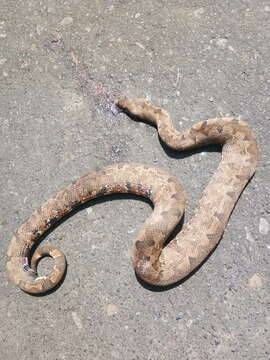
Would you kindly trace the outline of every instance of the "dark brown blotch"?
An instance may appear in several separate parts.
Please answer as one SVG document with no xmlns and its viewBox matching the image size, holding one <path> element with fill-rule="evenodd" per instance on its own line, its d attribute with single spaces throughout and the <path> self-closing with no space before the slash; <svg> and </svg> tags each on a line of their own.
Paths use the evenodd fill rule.
<svg viewBox="0 0 270 360">
<path fill-rule="evenodd" d="M 197 131 L 192 128 L 190 130 L 189 136 L 190 134 L 190 137 L 194 142 L 196 145 L 197 139 Z"/>
<path fill-rule="evenodd" d="M 96 195 L 98 196 L 102 196 L 108 193 L 108 189 L 106 187 L 102 187 L 97 193 Z"/>
<path fill-rule="evenodd" d="M 71 204 L 71 209 L 74 209 L 81 204 L 81 201 L 80 200 L 76 200 L 72 202 L 74 203 Z M 88 194 L 91 196 L 91 193 Z"/>
<path fill-rule="evenodd" d="M 250 142 L 254 140 L 254 138 L 250 137 L 252 136 L 246 135 L 245 136 L 243 139 L 243 141 L 247 141 Z"/>
<path fill-rule="evenodd" d="M 174 183 L 175 182 L 175 178 L 173 177 L 169 177 L 167 181 L 169 183 Z"/>
<path fill-rule="evenodd" d="M 171 198 L 171 199 L 180 200 L 181 200 L 181 198 L 180 194 L 176 193 L 172 195 Z"/>
<path fill-rule="evenodd" d="M 217 131 L 220 133 L 222 133 L 223 129 L 224 128 L 220 125 L 217 126 Z"/>
<path fill-rule="evenodd" d="M 148 247 L 152 247 L 155 246 L 155 243 L 153 239 L 147 238 L 149 239 L 147 239 L 144 241 L 146 246 Z"/>
<path fill-rule="evenodd" d="M 136 241 L 135 245 L 136 249 L 140 251 L 144 249 L 145 248 L 145 244 L 144 241 L 139 240 L 137 241 Z"/>
<path fill-rule="evenodd" d="M 231 124 L 238 127 L 239 125 L 239 120 L 234 118 L 234 119 L 231 120 Z"/>
<path fill-rule="evenodd" d="M 237 174 L 236 177 L 238 179 L 242 181 L 245 181 L 249 179 L 251 177 L 249 175 L 245 174 L 246 175 L 241 175 Z"/>
<path fill-rule="evenodd" d="M 233 191 L 228 191 L 226 194 L 233 199 L 235 196 L 235 192 Z"/>
<path fill-rule="evenodd" d="M 207 238 L 211 241 L 216 240 L 217 239 L 217 235 L 215 234 L 207 234 Z"/>
<path fill-rule="evenodd" d="M 258 151 L 256 145 L 253 143 L 252 143 L 248 146 L 247 150 L 251 155 L 256 156 L 257 156 Z"/>
<path fill-rule="evenodd" d="M 186 140 L 186 136 L 183 134 L 180 139 L 180 142 L 185 142 Z"/>
<path fill-rule="evenodd" d="M 223 223 L 225 219 L 224 218 L 224 214 L 222 213 L 215 212 L 214 215 L 219 221 Z"/>
<path fill-rule="evenodd" d="M 192 267 L 197 265 L 197 262 L 198 264 L 197 258 L 191 256 L 187 257 L 189 258 L 189 261 Z"/>
<path fill-rule="evenodd" d="M 170 215 L 170 212 L 168 211 L 163 211 L 159 214 L 163 217 L 167 217 L 169 213 Z"/>
<path fill-rule="evenodd" d="M 132 192 L 132 187 L 131 183 L 126 183 L 126 186 L 125 184 L 128 193 Z"/>
</svg>

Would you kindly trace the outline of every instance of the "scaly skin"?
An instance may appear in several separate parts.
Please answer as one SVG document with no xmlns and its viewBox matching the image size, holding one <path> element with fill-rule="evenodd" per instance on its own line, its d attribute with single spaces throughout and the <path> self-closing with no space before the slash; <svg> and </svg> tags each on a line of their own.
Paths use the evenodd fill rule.
<svg viewBox="0 0 270 360">
<path fill-rule="evenodd" d="M 64 274 L 66 263 L 64 255 L 61 251 L 50 245 L 37 249 L 33 255 L 30 268 L 28 262 L 29 252 L 36 241 L 52 224 L 81 204 L 97 197 L 114 193 L 132 193 L 149 198 L 154 203 L 154 211 L 139 231 L 135 240 L 132 258 L 136 273 L 147 282 L 156 285 L 168 285 L 178 281 L 186 276 L 196 268 L 216 246 L 222 235 L 235 204 L 245 186 L 254 173 L 259 159 L 259 152 L 255 135 L 244 121 L 231 118 L 212 119 L 199 123 L 184 131 L 178 131 L 174 128 L 167 112 L 149 104 L 143 99 L 118 99 L 115 104 L 128 114 L 149 122 L 156 126 L 161 139 L 171 148 L 180 151 L 217 143 L 222 145 L 222 157 L 218 168 L 205 189 L 193 216 L 180 232 L 167 246 L 163 247 L 164 243 L 180 219 L 184 211 L 185 195 L 183 188 L 177 179 L 160 169 L 146 165 L 133 163 L 112 165 L 82 177 L 58 193 L 44 204 L 18 229 L 9 246 L 7 268 L 11 280 L 23 290 L 30 293 L 44 293 L 58 284 Z M 39 277 L 36 271 L 38 260 L 45 255 L 53 256 L 56 263 L 50 275 L 46 277 Z"/>
</svg>

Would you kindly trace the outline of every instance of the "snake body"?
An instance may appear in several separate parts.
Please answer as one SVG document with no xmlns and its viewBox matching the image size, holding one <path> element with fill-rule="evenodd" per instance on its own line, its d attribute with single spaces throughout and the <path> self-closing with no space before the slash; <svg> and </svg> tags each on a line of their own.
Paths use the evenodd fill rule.
<svg viewBox="0 0 270 360">
<path fill-rule="evenodd" d="M 185 277 L 201 264 L 218 243 L 224 231 L 230 215 L 242 191 L 255 172 L 259 157 L 259 151 L 255 135 L 246 122 L 232 118 L 217 118 L 201 122 L 184 131 L 177 131 L 174 127 L 169 115 L 165 110 L 153 106 L 143 99 L 122 99 L 116 101 L 117 106 L 129 115 L 148 122 L 157 127 L 158 133 L 164 143 L 172 149 L 181 151 L 211 144 L 220 144 L 222 148 L 221 162 L 205 189 L 192 217 L 178 234 L 164 247 L 166 241 L 183 214 L 185 202 L 185 193 L 179 181 L 173 176 L 158 168 L 138 163 L 123 163 L 111 165 L 81 177 L 60 191 L 35 211 L 25 223 L 21 225 L 11 240 L 8 251 L 7 269 L 10 280 L 23 290 L 30 293 L 44 293 L 56 286 L 63 276 L 66 266 L 65 255 L 51 244 L 36 249 L 29 264 L 29 257 L 31 249 L 43 233 L 47 231 L 53 224 L 82 203 L 98 197 L 114 193 L 133 193 L 150 199 L 154 206 L 154 211 L 140 229 L 136 237 L 132 257 L 133 265 L 137 274 L 148 283 L 162 286 L 174 283 Z M 49 276 L 39 276 L 37 272 L 37 263 L 45 254 L 55 258 L 55 265 Z"/>
</svg>

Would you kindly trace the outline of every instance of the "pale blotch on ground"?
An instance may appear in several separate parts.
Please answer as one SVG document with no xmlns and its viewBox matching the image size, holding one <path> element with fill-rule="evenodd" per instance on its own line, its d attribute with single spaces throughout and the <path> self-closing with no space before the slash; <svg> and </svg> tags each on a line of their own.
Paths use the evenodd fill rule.
<svg viewBox="0 0 270 360">
<path fill-rule="evenodd" d="M 247 240 L 251 242 L 254 242 L 255 241 L 250 231 L 247 226 L 245 226 L 246 236 Z"/>
<path fill-rule="evenodd" d="M 200 18 L 203 14 L 205 10 L 203 10 L 205 9 L 201 7 L 201 8 L 196 9 L 193 13 L 195 17 Z"/>
<path fill-rule="evenodd" d="M 109 304 L 105 306 L 105 310 L 108 316 L 111 316 L 117 314 L 119 311 L 119 307 L 117 305 L 113 304 Z"/>
<path fill-rule="evenodd" d="M 259 225 L 259 232 L 263 235 L 267 235 L 269 231 L 269 225 L 268 221 L 264 218 L 260 218 Z"/>
<path fill-rule="evenodd" d="M 86 209 L 87 214 L 91 216 L 93 213 L 94 212 L 92 207 Z"/>
<path fill-rule="evenodd" d="M 78 329 L 82 329 L 83 327 L 81 321 L 76 312 L 72 312 L 72 317 L 75 324 L 78 328 Z"/>
<path fill-rule="evenodd" d="M 193 322 L 193 321 L 194 320 L 190 319 L 186 322 L 186 326 L 189 328 L 190 328 Z"/>
<path fill-rule="evenodd" d="M 74 92 L 64 91 L 63 97 L 64 103 L 64 110 L 69 112 L 72 111 L 76 112 L 81 109 L 85 107 L 85 103 L 84 102 L 83 97 Z"/>
<path fill-rule="evenodd" d="M 68 26 L 72 25 L 73 22 L 73 18 L 69 16 L 64 18 L 63 19 L 60 24 L 63 26 Z"/>
<path fill-rule="evenodd" d="M 38 35 L 41 35 L 44 29 L 44 26 L 41 26 L 39 23 L 36 27 L 36 31 Z"/>
<path fill-rule="evenodd" d="M 6 58 L 1 58 L 0 61 L 0 66 L 4 65 L 7 60 Z"/>
<path fill-rule="evenodd" d="M 249 278 L 248 282 L 248 286 L 251 288 L 261 288 L 263 285 L 263 279 L 259 274 L 255 273 Z"/>
<path fill-rule="evenodd" d="M 218 47 L 222 48 L 225 48 L 227 46 L 228 40 L 225 38 L 216 38 L 218 39 L 214 39 L 210 40 L 210 43 L 215 43 Z"/>
</svg>

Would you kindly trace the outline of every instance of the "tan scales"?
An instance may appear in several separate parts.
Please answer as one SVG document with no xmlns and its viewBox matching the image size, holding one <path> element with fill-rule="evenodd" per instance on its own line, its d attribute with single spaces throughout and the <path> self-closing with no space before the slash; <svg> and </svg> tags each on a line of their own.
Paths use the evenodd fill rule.
<svg viewBox="0 0 270 360">
<path fill-rule="evenodd" d="M 192 218 L 183 227 L 180 233 L 164 247 L 165 242 L 181 218 L 185 204 L 185 192 L 179 181 L 173 176 L 158 168 L 143 164 L 131 163 L 121 163 L 108 166 L 101 170 L 90 173 L 78 179 L 59 192 L 35 211 L 25 223 L 20 226 L 10 243 L 8 253 L 7 269 L 10 280 L 23 290 L 30 293 L 44 293 L 56 286 L 65 274 L 66 262 L 64 254 L 52 245 L 41 247 L 34 252 L 30 267 L 28 257 L 34 244 L 53 224 L 82 203 L 98 197 L 114 193 L 133 193 L 150 199 L 154 205 L 154 211 L 141 228 L 136 237 L 132 258 L 135 271 L 143 279 L 149 283 L 162 286 L 174 283 L 185 277 L 201 264 L 218 243 L 224 231 L 231 213 L 242 191 L 256 170 L 259 157 L 259 151 L 255 135 L 246 122 L 232 118 L 217 118 L 201 122 L 183 131 L 177 131 L 173 126 L 169 115 L 165 110 L 153 106 L 142 99 L 120 99 L 115 102 L 127 114 L 149 122 L 157 127 L 158 133 L 165 144 L 174 150 L 181 151 L 212 144 L 222 144 L 221 162 L 205 189 Z M 53 257 L 55 261 L 54 270 L 47 276 L 42 277 L 37 275 L 37 263 L 45 254 Z"/>
</svg>

